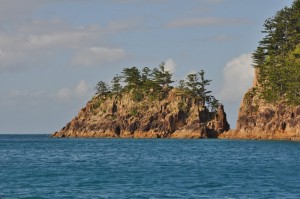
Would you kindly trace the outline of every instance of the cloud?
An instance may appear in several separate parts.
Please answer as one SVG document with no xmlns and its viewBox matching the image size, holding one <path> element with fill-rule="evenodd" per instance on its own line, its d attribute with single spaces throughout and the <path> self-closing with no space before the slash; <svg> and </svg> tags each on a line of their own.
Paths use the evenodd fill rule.
<svg viewBox="0 0 300 199">
<path fill-rule="evenodd" d="M 82 98 L 89 94 L 89 92 L 91 92 L 90 86 L 83 80 L 82 80 L 73 88 L 63 88 L 58 91 L 55 96 L 56 99 L 60 101 L 69 101 L 73 99 L 74 98 Z"/>
<path fill-rule="evenodd" d="M 5 109 L 10 111 L 13 110 L 17 110 L 21 109 L 25 107 L 29 108 L 30 107 L 35 107 L 39 104 L 49 102 L 50 97 L 49 93 L 44 90 L 39 90 L 19 89 L 9 89 L 11 90 L 4 91 L 0 91 L 0 109 L 3 110 Z"/>
<path fill-rule="evenodd" d="M 0 22 L 7 22 L 23 20 L 27 18 L 28 18 L 29 15 L 40 6 L 46 2 L 48 1 L 44 0 L 26 0 L 26 2 L 23 0 L 1 0 L 0 3 L 1 3 L 0 10 Z"/>
<path fill-rule="evenodd" d="M 171 72 L 174 73 L 176 68 L 176 64 L 173 59 L 169 58 L 170 59 L 166 60 L 165 64 L 165 68 L 166 70 Z"/>
<path fill-rule="evenodd" d="M 81 81 L 73 87 L 60 89 L 57 93 L 53 90 L 16 89 L 12 89 L 5 91 L 0 90 L 0 108 L 1 112 L 0 117 L 0 133 L 21 133 L 25 132 L 30 133 L 49 133 L 58 129 L 68 122 L 70 118 L 77 114 L 77 112 L 91 97 L 93 93 L 88 84 L 84 81 Z"/>
<path fill-rule="evenodd" d="M 63 88 L 58 91 L 55 96 L 55 100 L 56 99 L 60 101 L 67 102 L 73 100 L 75 99 L 73 98 L 84 98 L 89 95 L 91 95 L 91 90 L 89 85 L 83 80 L 82 80 L 73 88 Z"/>
<path fill-rule="evenodd" d="M 11 32 L 7 31 L 0 31 L 0 72 L 17 72 L 38 66 L 40 67 L 53 62 L 64 53 L 71 57 L 64 64 L 74 63 L 74 64 L 86 66 L 87 65 L 99 65 L 103 62 L 112 62 L 120 59 L 125 56 L 125 51 L 120 48 L 111 48 L 104 44 L 107 37 L 110 35 L 111 31 L 114 31 L 126 28 L 128 26 L 117 27 L 116 24 L 111 27 L 90 26 L 76 27 L 70 25 L 59 19 L 55 19 L 51 20 L 35 20 L 17 27 L 15 31 Z"/>
<path fill-rule="evenodd" d="M 38 104 L 43 101 L 48 102 L 46 103 L 61 102 L 82 101 L 87 99 L 91 97 L 93 94 L 93 90 L 86 81 L 82 80 L 75 86 L 70 88 L 67 87 L 59 89 L 57 92 L 46 90 L 30 90 L 26 89 L 22 90 L 18 89 L 12 89 L 0 95 L 0 107 L 9 104 L 20 104 L 29 105 Z"/>
<path fill-rule="evenodd" d="M 252 66 L 252 61 L 251 54 L 244 54 L 240 56 L 233 59 L 227 63 L 223 70 L 224 83 L 220 94 L 220 98 L 224 101 L 231 102 L 239 102 L 246 91 L 249 89 L 254 78 L 254 69 Z"/>
<path fill-rule="evenodd" d="M 166 25 L 167 28 L 172 28 L 191 27 L 212 26 L 229 25 L 237 25 L 245 23 L 246 22 L 240 19 L 228 19 L 212 17 L 201 17 L 199 18 L 192 18 L 175 20 L 167 24 Z"/>
<path fill-rule="evenodd" d="M 95 66 L 100 65 L 104 63 L 113 62 L 117 61 L 125 57 L 125 52 L 123 49 L 119 48 L 112 48 L 96 47 L 93 47 L 79 51 L 77 55 L 71 60 L 72 65 L 87 66 Z"/>
</svg>

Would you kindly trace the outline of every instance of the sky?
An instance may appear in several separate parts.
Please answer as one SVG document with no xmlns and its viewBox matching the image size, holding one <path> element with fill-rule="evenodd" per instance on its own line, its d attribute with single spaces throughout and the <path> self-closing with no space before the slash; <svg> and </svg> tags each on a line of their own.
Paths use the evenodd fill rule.
<svg viewBox="0 0 300 199">
<path fill-rule="evenodd" d="M 94 94 L 94 87 L 100 80 L 110 82 L 114 75 L 119 74 L 124 67 L 158 67 L 161 62 L 166 62 L 167 69 L 174 73 L 174 79 L 184 79 L 187 74 L 199 71 L 203 69 L 206 73 L 206 78 L 212 80 L 209 88 L 213 93 L 224 105 L 231 127 L 235 128 L 239 107 L 244 93 L 251 87 L 254 75 L 252 64 L 251 54 L 256 48 L 260 39 L 264 36 L 261 32 L 265 20 L 275 15 L 276 11 L 292 4 L 292 0 L 147 0 L 0 0 L 0 133 L 52 133 L 60 129 L 73 118 Z"/>
</svg>

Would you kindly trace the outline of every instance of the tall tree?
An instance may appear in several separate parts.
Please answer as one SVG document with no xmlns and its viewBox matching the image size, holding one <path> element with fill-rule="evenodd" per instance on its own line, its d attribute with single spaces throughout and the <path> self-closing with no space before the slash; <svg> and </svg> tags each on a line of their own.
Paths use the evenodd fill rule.
<svg viewBox="0 0 300 199">
<path fill-rule="evenodd" d="M 292 96 L 291 92 L 294 92 L 294 87 L 300 87 L 296 80 L 300 73 L 295 69 L 295 65 L 297 66 L 297 62 L 291 62 L 291 52 L 294 52 L 297 47 L 300 43 L 300 0 L 295 0 L 291 7 L 285 7 L 281 10 L 277 12 L 275 16 L 266 20 L 264 26 L 264 30 L 262 31 L 266 36 L 260 41 L 256 51 L 253 53 L 253 57 L 255 65 L 258 69 L 258 80 L 260 84 L 260 96 L 267 101 L 270 102 L 281 100 L 287 100 L 292 103 L 296 102 L 294 97 L 292 101 L 289 96 Z"/>
<path fill-rule="evenodd" d="M 110 91 L 109 85 L 103 81 L 99 81 L 96 86 L 95 88 L 97 96 L 98 95 L 105 95 L 109 93 Z"/>
<path fill-rule="evenodd" d="M 128 85 L 124 86 L 129 89 L 136 88 L 140 85 L 141 81 L 141 75 L 139 69 L 135 67 L 130 67 L 132 68 L 124 68 L 122 72 L 122 76 L 124 80 L 124 82 Z"/>
<path fill-rule="evenodd" d="M 183 90 L 185 90 L 186 86 L 186 84 L 184 80 L 179 80 L 178 85 L 178 89 Z"/>
<path fill-rule="evenodd" d="M 163 88 L 163 90 L 168 90 L 170 88 L 170 84 L 174 82 L 172 79 L 173 74 L 170 72 L 165 70 L 165 64 L 166 63 L 162 62 L 159 67 L 159 69 L 154 67 L 152 75 L 153 77 L 153 81 L 155 82 Z"/>
<path fill-rule="evenodd" d="M 203 107 L 204 105 L 205 107 L 205 103 L 209 102 L 210 95 L 211 91 L 207 90 L 207 86 L 210 85 L 211 80 L 208 80 L 204 78 L 205 73 L 202 69 L 200 72 L 196 73 L 189 74 L 186 79 L 186 85 L 190 92 L 190 95 L 195 98 L 198 98 L 201 102 Z"/>
<path fill-rule="evenodd" d="M 145 82 L 150 79 L 151 73 L 152 72 L 151 69 L 147 68 L 149 67 L 144 67 L 142 70 L 142 78 L 143 82 Z"/>
<path fill-rule="evenodd" d="M 121 76 L 117 75 L 112 79 L 112 82 L 111 80 L 112 86 L 111 84 L 112 88 L 111 89 L 113 93 L 119 94 L 122 90 L 123 88 L 120 82 L 122 78 Z"/>
<path fill-rule="evenodd" d="M 149 92 L 153 94 L 154 91 L 160 91 L 160 88 L 158 84 L 152 80 L 152 70 L 147 67 L 144 67 L 142 70 L 142 80 L 141 85 L 140 85 L 142 89 L 144 92 L 148 92 L 149 94 Z"/>
</svg>

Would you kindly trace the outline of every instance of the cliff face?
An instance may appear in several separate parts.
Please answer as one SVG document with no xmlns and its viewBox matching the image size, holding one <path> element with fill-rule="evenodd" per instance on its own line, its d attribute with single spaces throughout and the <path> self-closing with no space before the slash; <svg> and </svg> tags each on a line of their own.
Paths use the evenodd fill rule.
<svg viewBox="0 0 300 199">
<path fill-rule="evenodd" d="M 294 140 L 300 140 L 300 106 L 290 106 L 283 102 L 277 102 L 273 104 L 267 103 L 260 99 L 257 92 L 259 85 L 257 79 L 255 78 L 252 88 L 244 95 L 243 100 L 240 107 L 239 112 L 236 129 L 235 130 L 231 130 L 221 135 L 220 134 L 220 138 L 239 139 L 255 139 Z"/>
<path fill-rule="evenodd" d="M 188 99 L 184 98 L 173 89 L 167 98 L 161 101 L 152 101 L 148 99 L 135 103 L 129 93 L 120 97 L 115 96 L 109 97 L 99 96 L 95 97 L 87 103 L 86 107 L 82 109 L 75 118 L 59 131 L 54 133 L 52 137 L 86 137 L 109 138 L 198 138 L 215 138 L 225 131 L 229 130 L 229 125 L 227 122 L 223 106 L 218 107 L 217 113 L 209 112 L 206 108 L 202 108 L 195 99 Z"/>
</svg>

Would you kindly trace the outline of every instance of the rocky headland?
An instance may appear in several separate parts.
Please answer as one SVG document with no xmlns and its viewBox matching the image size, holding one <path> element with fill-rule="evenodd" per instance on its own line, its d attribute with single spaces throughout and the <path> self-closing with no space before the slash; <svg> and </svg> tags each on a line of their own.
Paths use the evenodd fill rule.
<svg viewBox="0 0 300 199">
<path fill-rule="evenodd" d="M 180 90 L 172 89 L 164 100 L 152 100 L 147 97 L 143 100 L 138 102 L 134 101 L 130 92 L 122 96 L 114 95 L 109 96 L 101 95 L 96 95 L 92 100 L 87 103 L 86 107 L 81 110 L 75 118 L 59 131 L 54 133 L 52 137 L 71 137 L 94 138 L 191 138 L 195 139 L 200 138 L 216 138 L 225 131 L 229 130 L 229 125 L 226 118 L 226 114 L 222 105 L 213 112 L 209 111 L 206 107 L 202 107 L 197 99 L 182 97 Z"/>
<path fill-rule="evenodd" d="M 258 72 L 256 69 L 255 77 L 252 88 L 247 91 L 243 98 L 242 102 L 240 106 L 236 128 L 228 131 L 222 134 L 220 134 L 219 138 L 232 139 L 252 139 L 275 140 L 289 140 L 300 141 L 300 106 L 293 106 L 289 105 L 286 101 L 280 101 L 272 103 L 269 103 L 262 99 L 259 92 L 260 86 L 257 79 Z"/>
<path fill-rule="evenodd" d="M 300 140 L 300 48 L 300 20 L 299 16 L 300 10 L 300 0 L 295 0 L 290 7 L 285 7 L 279 11 L 272 17 L 267 19 L 264 24 L 264 29 L 261 33 L 265 34 L 252 56 L 255 69 L 255 78 L 253 86 L 244 96 L 240 108 L 238 117 L 236 130 L 232 130 L 221 135 L 222 138 L 247 139 L 269 139 Z"/>
</svg>

